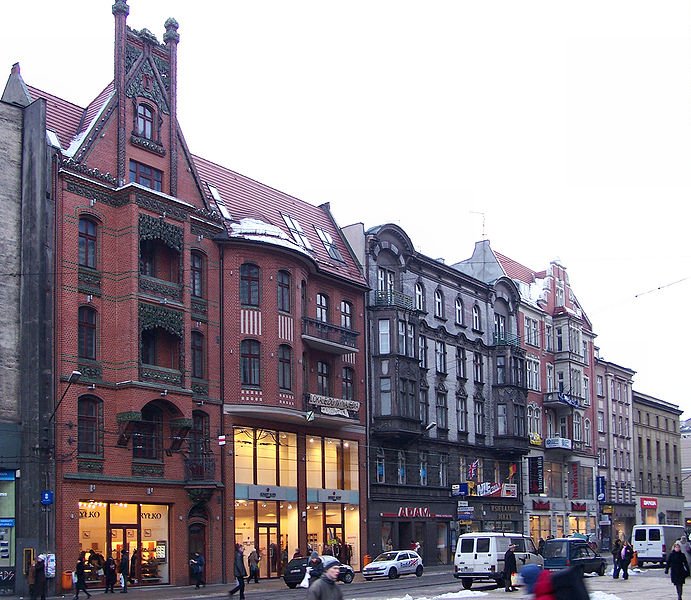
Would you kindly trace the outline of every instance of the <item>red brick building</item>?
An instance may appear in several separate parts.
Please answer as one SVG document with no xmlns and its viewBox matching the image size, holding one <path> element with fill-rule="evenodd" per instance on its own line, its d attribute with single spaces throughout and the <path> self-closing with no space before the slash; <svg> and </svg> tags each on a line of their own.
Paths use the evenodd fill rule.
<svg viewBox="0 0 691 600">
<path fill-rule="evenodd" d="M 365 280 L 327 205 L 312 206 L 194 155 L 188 149 L 176 116 L 178 24 L 168 19 L 162 45 L 148 30 L 134 31 L 125 25 L 130 6 L 123 0 L 112 5 L 115 22 L 114 79 L 89 106 L 83 108 L 27 85 L 26 105 L 39 98 L 46 100 L 48 137 L 57 152 L 51 183 L 56 219 L 56 374 L 54 434 L 54 526 L 58 573 L 74 567 L 79 551 L 120 559 L 124 549 L 129 549 L 137 585 L 189 583 L 189 554 L 197 550 L 206 556 L 208 582 L 226 580 L 234 542 L 257 547 L 264 555 L 262 576 L 277 576 L 297 548 L 332 552 L 359 568 L 366 506 L 364 300 Z M 96 565 L 86 573 L 90 586 L 104 585 Z M 18 67 L 10 76 L 22 85 Z"/>
</svg>

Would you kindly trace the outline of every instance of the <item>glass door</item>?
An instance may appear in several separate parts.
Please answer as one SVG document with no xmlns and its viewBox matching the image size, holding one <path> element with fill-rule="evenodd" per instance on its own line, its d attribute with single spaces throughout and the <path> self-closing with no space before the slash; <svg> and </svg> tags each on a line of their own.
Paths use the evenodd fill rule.
<svg viewBox="0 0 691 600">
<path fill-rule="evenodd" d="M 326 533 L 325 537 L 326 543 L 322 554 L 330 554 L 334 556 L 342 562 L 346 563 L 345 556 L 342 560 L 340 555 L 344 554 L 345 546 L 344 547 L 343 526 L 340 524 L 330 524 L 326 526 Z"/>
<path fill-rule="evenodd" d="M 259 566 L 260 570 L 260 576 L 264 578 L 278 577 L 280 573 L 281 563 L 281 552 L 279 544 L 278 526 L 273 524 L 259 525 L 257 530 L 258 534 L 258 550 L 261 558 Z"/>
<path fill-rule="evenodd" d="M 122 554 L 125 549 L 127 550 L 130 563 L 128 585 L 134 585 L 139 583 L 141 578 L 140 569 L 141 562 L 139 556 L 138 528 L 135 526 L 111 526 L 108 537 L 109 541 L 109 546 L 108 551 L 113 557 L 116 563 L 118 571 L 118 583 L 119 579 L 120 562 L 122 558 Z"/>
</svg>

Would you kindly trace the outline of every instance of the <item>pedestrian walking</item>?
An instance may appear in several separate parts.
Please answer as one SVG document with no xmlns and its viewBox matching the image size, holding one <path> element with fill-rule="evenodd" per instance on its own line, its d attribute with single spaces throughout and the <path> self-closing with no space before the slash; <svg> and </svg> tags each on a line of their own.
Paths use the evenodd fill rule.
<svg viewBox="0 0 691 600">
<path fill-rule="evenodd" d="M 129 559 L 129 554 L 126 548 L 123 548 L 121 555 L 121 558 L 119 566 L 120 574 L 120 580 L 122 588 L 120 593 L 128 593 L 127 586 L 129 575 L 130 562 Z"/>
<path fill-rule="evenodd" d="M 310 586 L 317 581 L 318 581 L 323 573 L 324 565 L 322 560 L 316 551 L 312 551 L 308 565 L 307 565 L 310 569 L 309 587 Z"/>
<path fill-rule="evenodd" d="M 30 600 L 36 600 L 35 587 L 35 580 L 36 566 L 37 560 L 33 560 L 31 564 L 27 573 L 27 583 L 29 588 Z"/>
<path fill-rule="evenodd" d="M 691 546 L 686 535 L 682 535 L 680 539 L 679 538 L 679 543 L 681 548 L 681 552 L 685 555 L 687 562 L 691 568 Z"/>
<path fill-rule="evenodd" d="M 539 539 L 538 546 L 537 550 L 538 554 L 542 556 L 544 551 L 545 544 L 545 540 L 541 537 Z"/>
<path fill-rule="evenodd" d="M 295 550 L 292 558 L 295 559 L 295 558 L 299 558 L 302 556 L 299 548 L 296 548 Z"/>
<path fill-rule="evenodd" d="M 75 593 L 74 600 L 77 600 L 79 597 L 80 591 L 84 591 L 89 599 L 91 595 L 87 589 L 86 585 L 85 564 L 85 552 L 81 551 L 75 568 L 76 577 L 75 588 Z"/>
<path fill-rule="evenodd" d="M 114 593 L 114 588 L 117 578 L 117 573 L 116 564 L 114 559 L 110 553 L 105 561 L 104 567 L 105 587 L 105 593 Z"/>
<path fill-rule="evenodd" d="M 195 588 L 199 589 L 201 585 L 205 587 L 204 573 L 205 561 L 203 556 L 199 552 L 195 552 L 190 562 L 192 573 L 193 578 L 195 582 Z"/>
<path fill-rule="evenodd" d="M 513 585 L 512 581 L 512 577 L 517 571 L 517 564 L 515 554 L 516 544 L 510 544 L 504 556 L 504 570 L 503 574 L 505 586 L 505 592 L 509 592 L 518 591 L 518 588 Z"/>
<path fill-rule="evenodd" d="M 334 558 L 328 557 L 324 559 L 323 573 L 317 581 L 308 589 L 307 600 L 343 600 L 343 595 L 340 589 L 336 584 L 340 571 L 341 562 Z"/>
<path fill-rule="evenodd" d="M 683 585 L 690 572 L 689 564 L 679 542 L 675 542 L 672 551 L 667 558 L 665 572 L 667 574 L 671 573 L 671 580 L 677 591 L 677 600 L 682 600 Z"/>
<path fill-rule="evenodd" d="M 614 543 L 611 550 L 613 562 L 613 578 L 618 580 L 621 568 L 620 563 L 622 545 L 621 541 L 617 538 Z"/>
<path fill-rule="evenodd" d="M 38 600 L 36 599 L 46 600 L 47 584 L 45 565 L 46 556 L 43 554 L 39 554 L 34 564 L 34 579 L 32 600 Z"/>
<path fill-rule="evenodd" d="M 236 586 L 228 592 L 231 597 L 237 591 L 241 592 L 239 596 L 240 600 L 244 600 L 245 596 L 245 578 L 247 575 L 247 571 L 244 564 L 244 549 L 242 545 L 236 542 L 235 546 L 234 571 L 234 575 L 237 579 Z"/>
<path fill-rule="evenodd" d="M 628 541 L 624 541 L 622 545 L 620 563 L 622 574 L 623 580 L 628 580 L 629 576 L 628 571 L 629 565 L 633 557 L 633 548 Z"/>
<path fill-rule="evenodd" d="M 261 557 L 255 546 L 253 547 L 248 557 L 249 575 L 247 581 L 248 585 L 253 578 L 256 585 L 259 583 L 259 574 L 260 572 L 259 565 Z"/>
<path fill-rule="evenodd" d="M 136 547 L 132 553 L 130 561 L 129 576 L 129 580 L 130 584 L 134 584 L 138 583 L 137 578 L 139 555 L 139 551 Z"/>
</svg>

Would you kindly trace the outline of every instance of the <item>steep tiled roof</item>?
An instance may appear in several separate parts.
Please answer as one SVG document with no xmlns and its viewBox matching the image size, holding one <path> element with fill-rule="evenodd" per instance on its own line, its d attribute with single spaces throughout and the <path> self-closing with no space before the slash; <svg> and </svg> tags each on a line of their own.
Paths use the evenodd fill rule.
<svg viewBox="0 0 691 600">
<path fill-rule="evenodd" d="M 33 100 L 40 98 L 46 99 L 46 111 L 47 129 L 55 132 L 63 150 L 68 149 L 75 138 L 88 129 L 99 112 L 112 93 L 114 88 L 113 81 L 85 108 L 80 107 L 75 104 L 31 86 L 27 86 Z"/>
<path fill-rule="evenodd" d="M 245 219 L 254 219 L 279 229 L 285 233 L 287 239 L 293 239 L 282 215 L 288 215 L 299 222 L 313 249 L 307 252 L 316 262 L 322 271 L 342 277 L 366 286 L 366 281 L 350 252 L 338 228 L 334 222 L 327 206 L 316 206 L 272 188 L 198 156 L 193 156 L 195 165 L 203 183 L 214 187 L 218 190 L 222 203 L 231 215 L 232 221 L 228 223 L 229 236 L 233 236 L 232 223 Z M 320 228 L 331 236 L 344 262 L 340 262 L 330 257 L 315 228 Z"/>
<path fill-rule="evenodd" d="M 509 278 L 521 281 L 529 284 L 534 282 L 537 274 L 532 270 L 498 252 L 494 251 L 494 253 L 502 268 Z"/>
</svg>

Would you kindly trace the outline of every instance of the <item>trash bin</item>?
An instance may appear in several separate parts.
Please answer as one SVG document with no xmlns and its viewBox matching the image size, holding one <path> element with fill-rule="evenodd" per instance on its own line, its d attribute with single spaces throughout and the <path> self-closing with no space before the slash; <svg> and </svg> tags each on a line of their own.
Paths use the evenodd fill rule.
<svg viewBox="0 0 691 600">
<path fill-rule="evenodd" d="M 372 562 L 372 558 L 369 554 L 365 554 L 363 558 L 363 566 L 365 566 Z"/>
<path fill-rule="evenodd" d="M 71 590 L 73 586 L 72 575 L 72 571 L 63 571 L 61 581 L 61 586 L 64 591 Z"/>
</svg>

